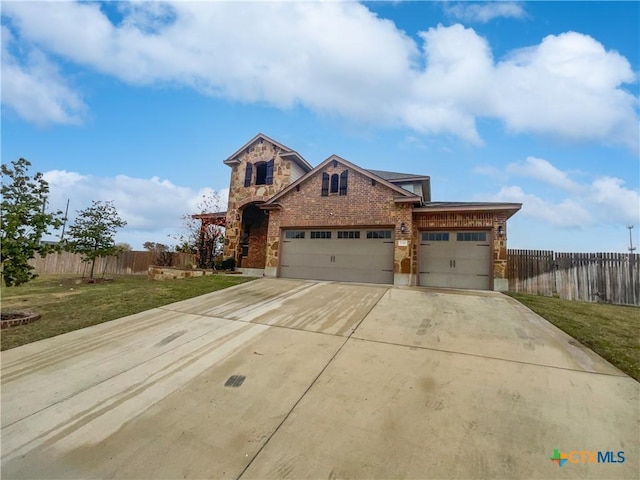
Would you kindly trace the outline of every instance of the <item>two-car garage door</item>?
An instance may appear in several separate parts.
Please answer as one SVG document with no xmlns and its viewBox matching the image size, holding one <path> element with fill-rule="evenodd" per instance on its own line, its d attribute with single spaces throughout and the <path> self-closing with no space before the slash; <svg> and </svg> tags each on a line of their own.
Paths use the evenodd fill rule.
<svg viewBox="0 0 640 480">
<path fill-rule="evenodd" d="M 340 229 L 292 229 L 283 231 L 280 271 L 280 277 L 325 280 L 389 284 L 394 283 L 394 244 L 393 231 L 389 229 L 344 228 Z M 418 269 L 420 286 L 491 290 L 491 262 L 490 231 L 423 231 L 419 234 Z"/>
<path fill-rule="evenodd" d="M 419 233 L 419 285 L 424 286 L 490 290 L 491 249 L 489 240 L 490 232 L 486 231 L 425 231 Z"/>
<path fill-rule="evenodd" d="M 346 228 L 338 230 L 300 229 L 283 231 L 280 270 L 280 276 L 286 278 L 294 278 L 375 283 L 392 284 L 394 280 L 393 270 L 394 256 L 393 231 L 389 229 L 375 229 Z"/>
</svg>

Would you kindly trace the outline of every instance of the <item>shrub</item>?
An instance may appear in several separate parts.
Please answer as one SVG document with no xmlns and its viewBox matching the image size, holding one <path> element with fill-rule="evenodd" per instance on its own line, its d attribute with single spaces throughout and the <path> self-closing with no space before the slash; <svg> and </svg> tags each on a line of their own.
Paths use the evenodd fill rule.
<svg viewBox="0 0 640 480">
<path fill-rule="evenodd" d="M 221 266 L 223 270 L 234 270 L 236 262 L 234 258 L 230 257 L 225 259 L 221 262 Z"/>
</svg>

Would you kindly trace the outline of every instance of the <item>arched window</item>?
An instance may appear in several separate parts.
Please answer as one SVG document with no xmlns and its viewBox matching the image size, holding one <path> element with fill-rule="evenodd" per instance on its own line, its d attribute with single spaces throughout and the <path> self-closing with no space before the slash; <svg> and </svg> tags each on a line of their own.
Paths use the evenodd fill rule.
<svg viewBox="0 0 640 480">
<path fill-rule="evenodd" d="M 347 193 L 348 172 L 349 171 L 345 170 L 340 174 L 340 190 L 339 194 L 342 195 L 346 195 Z"/>
<path fill-rule="evenodd" d="M 322 181 L 321 196 L 328 196 L 329 192 L 329 182 L 330 178 L 328 174 L 323 172 L 322 175 Z"/>
</svg>

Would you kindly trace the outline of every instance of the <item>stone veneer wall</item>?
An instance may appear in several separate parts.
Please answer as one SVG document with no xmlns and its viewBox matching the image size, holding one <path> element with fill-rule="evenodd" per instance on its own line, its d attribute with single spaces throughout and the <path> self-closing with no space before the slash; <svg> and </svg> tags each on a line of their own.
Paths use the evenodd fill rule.
<svg viewBox="0 0 640 480">
<path fill-rule="evenodd" d="M 183 269 L 171 267 L 157 266 L 150 266 L 148 269 L 148 280 L 154 281 L 159 280 L 163 280 L 183 278 L 187 278 L 204 276 L 218 274 L 220 271 L 197 269 Z"/>
<path fill-rule="evenodd" d="M 506 279 L 507 248 L 506 243 L 507 232 L 506 231 L 506 223 L 507 217 L 506 213 L 500 212 L 442 212 L 438 213 L 415 213 L 414 225 L 417 230 L 425 230 L 431 228 L 449 228 L 453 229 L 476 228 L 489 229 L 492 231 L 493 246 L 493 274 L 494 284 L 496 279 Z M 501 224 L 504 229 L 504 235 L 498 236 L 498 228 Z M 418 239 L 416 231 L 416 240 Z"/>
<path fill-rule="evenodd" d="M 242 232 L 241 231 L 242 207 L 254 202 L 264 202 L 291 183 L 292 161 L 279 157 L 280 149 L 266 140 L 261 143 L 257 140 L 237 157 L 240 163 L 232 166 L 227 212 L 224 257 L 238 258 Z M 256 172 L 255 166 L 253 172 L 252 185 L 245 187 L 244 182 L 247 161 L 254 164 L 261 161 L 269 161 L 274 158 L 273 185 L 254 185 Z"/>
<path fill-rule="evenodd" d="M 339 174 L 347 168 L 338 162 L 337 168 L 331 163 L 298 186 L 300 191 L 293 190 L 277 201 L 283 209 L 270 211 L 267 241 L 266 276 L 276 276 L 280 246 L 281 229 L 289 227 L 314 227 L 367 226 L 394 227 L 395 233 L 394 274 L 409 273 L 411 266 L 410 246 L 398 246 L 398 240 L 410 240 L 412 235 L 412 209 L 410 204 L 396 204 L 392 199 L 400 194 L 379 183 L 373 186 L 370 178 L 363 175 L 356 171 L 349 169 L 347 195 L 331 194 L 327 197 L 321 197 L 322 172 Z M 404 221 L 406 228 L 406 234 L 400 233 L 400 225 Z"/>
</svg>

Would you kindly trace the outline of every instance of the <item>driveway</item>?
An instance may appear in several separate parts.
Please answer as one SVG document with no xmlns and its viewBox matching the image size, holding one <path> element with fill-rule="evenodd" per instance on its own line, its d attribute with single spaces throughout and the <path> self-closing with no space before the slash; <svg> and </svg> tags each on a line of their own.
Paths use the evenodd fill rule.
<svg viewBox="0 0 640 480">
<path fill-rule="evenodd" d="M 638 383 L 517 302 L 499 293 L 425 289 L 323 282 L 263 279 L 2 352 L 2 478 L 13 478 L 636 478 L 639 470 L 640 387 Z M 561 452 L 624 451 L 625 463 L 589 463 L 590 456 L 575 455 L 562 467 L 549 459 L 556 448 Z"/>
</svg>

